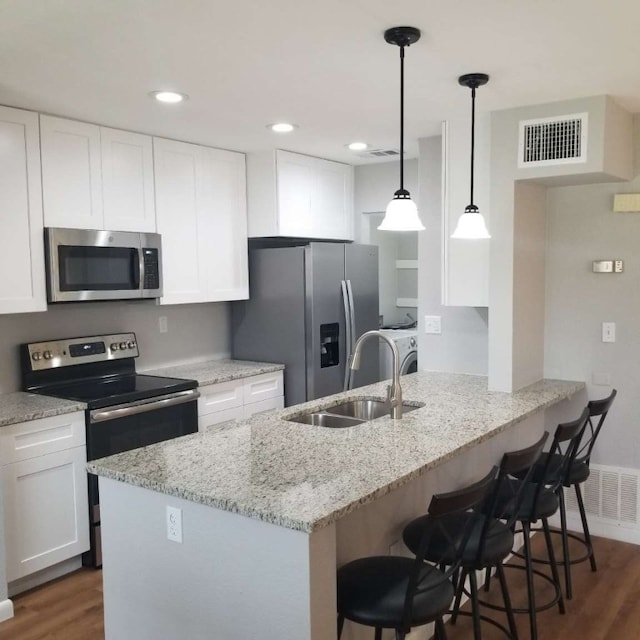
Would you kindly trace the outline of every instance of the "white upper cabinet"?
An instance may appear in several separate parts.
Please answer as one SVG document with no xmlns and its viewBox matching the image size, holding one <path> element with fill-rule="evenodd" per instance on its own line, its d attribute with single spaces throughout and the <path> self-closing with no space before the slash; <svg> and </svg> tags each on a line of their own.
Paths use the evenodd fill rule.
<svg viewBox="0 0 640 640">
<path fill-rule="evenodd" d="M 154 205 L 152 139 L 148 136 L 50 116 L 41 115 L 42 172 L 45 226 L 72 228 L 154 232 L 156 227 Z"/>
<path fill-rule="evenodd" d="M 248 155 L 247 163 L 249 210 L 249 237 L 296 237 L 343 240 L 353 240 L 353 168 L 349 165 L 280 150 Z"/>
<path fill-rule="evenodd" d="M 46 310 L 46 295 L 44 271 L 43 216 L 42 209 L 38 114 L 31 112 L 0 106 L 0 271 L 3 275 L 0 279 L 0 313 L 19 313 Z"/>
<path fill-rule="evenodd" d="M 487 307 L 489 294 L 489 257 L 490 239 L 484 240 L 452 239 L 451 235 L 455 229 L 459 218 L 469 203 L 470 193 L 470 150 L 471 146 L 470 119 L 448 120 L 443 126 L 443 224 L 443 305 L 454 306 Z M 476 117 L 474 189 L 474 203 L 479 207 L 491 234 L 490 209 L 490 113 L 477 113 Z"/>
<path fill-rule="evenodd" d="M 102 181 L 104 212 L 104 229 L 152 232 L 156 231 L 153 170 L 153 151 L 152 140 L 150 136 L 115 129 L 100 127 L 102 163 Z"/>
<path fill-rule="evenodd" d="M 159 232 L 163 238 L 163 293 L 162 304 L 178 304 L 243 299 L 248 298 L 248 283 L 245 170 L 244 155 L 166 139 L 154 138 L 154 155 L 157 223 Z"/>
<path fill-rule="evenodd" d="M 95 125 L 49 116 L 40 115 L 41 133 L 42 175 L 45 226 L 92 229 L 103 229 L 102 179 L 101 172 L 100 128 Z"/>
</svg>

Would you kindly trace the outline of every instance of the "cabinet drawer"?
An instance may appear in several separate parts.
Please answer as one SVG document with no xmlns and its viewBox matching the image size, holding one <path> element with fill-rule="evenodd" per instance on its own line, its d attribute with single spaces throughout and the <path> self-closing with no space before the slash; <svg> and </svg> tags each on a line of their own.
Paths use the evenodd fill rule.
<svg viewBox="0 0 640 640">
<path fill-rule="evenodd" d="M 199 431 L 215 431 L 227 428 L 236 424 L 236 422 L 244 417 L 243 410 L 243 406 L 232 408 L 214 412 L 205 415 L 199 416 L 198 423 Z"/>
<path fill-rule="evenodd" d="M 283 375 L 281 370 L 277 372 L 262 374 L 245 379 L 244 384 L 244 404 L 254 403 L 266 399 L 283 395 Z"/>
<path fill-rule="evenodd" d="M 243 380 L 234 380 L 217 384 L 209 385 L 199 388 L 200 394 L 198 401 L 198 415 L 204 415 L 240 406 L 243 404 Z"/>
<path fill-rule="evenodd" d="M 276 396 L 278 397 L 269 398 L 256 402 L 244 405 L 244 414 L 243 416 L 245 419 L 257 414 L 266 412 L 277 409 L 282 409 L 284 406 L 284 396 Z"/>
<path fill-rule="evenodd" d="M 83 445 L 86 441 L 84 412 L 75 412 L 67 414 L 34 420 L 5 427 L 0 431 L 0 464 L 4 465 Z"/>
</svg>

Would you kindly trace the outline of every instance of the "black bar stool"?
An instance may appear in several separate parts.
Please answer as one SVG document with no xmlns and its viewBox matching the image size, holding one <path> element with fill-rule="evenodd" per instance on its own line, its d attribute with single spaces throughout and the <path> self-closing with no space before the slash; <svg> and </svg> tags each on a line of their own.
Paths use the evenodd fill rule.
<svg viewBox="0 0 640 640">
<path fill-rule="evenodd" d="M 426 550 L 434 536 L 443 537 L 449 542 L 445 547 L 447 557 L 461 558 L 476 521 L 481 515 L 480 509 L 494 481 L 496 473 L 495 467 L 485 478 L 467 488 L 446 494 L 433 495 L 429 507 L 431 525 L 425 532 L 415 559 L 395 556 L 374 556 L 357 559 L 339 568 L 337 575 L 338 638 L 340 638 L 345 619 L 375 628 L 375 640 L 381 640 L 383 628 L 395 629 L 397 640 L 403 640 L 412 628 L 435 621 L 436 640 L 447 640 L 442 616 L 448 611 L 454 596 L 454 589 L 451 578 L 458 567 L 459 561 L 445 569 L 440 568 L 440 561 L 433 565 L 424 561 Z M 472 511 L 476 516 L 468 518 L 468 526 L 458 537 L 451 538 L 442 524 L 454 514 L 461 514 Z"/>
<path fill-rule="evenodd" d="M 511 512 L 510 501 L 511 491 L 502 498 L 503 506 L 498 508 L 499 512 L 520 525 L 524 538 L 524 553 L 513 553 L 524 559 L 524 565 L 510 563 L 504 564 L 505 568 L 522 570 L 526 571 L 527 587 L 527 608 L 513 608 L 514 613 L 528 614 L 531 640 L 537 640 L 537 612 L 545 610 L 557 605 L 560 613 L 564 614 L 565 610 L 557 563 L 555 557 L 548 520 L 559 508 L 558 488 L 561 484 L 562 478 L 569 474 L 575 461 L 588 420 L 588 411 L 586 407 L 580 417 L 576 420 L 558 425 L 548 454 L 538 462 L 537 468 L 529 479 L 513 479 L 512 483 L 524 485 L 524 496 L 515 512 Z M 551 575 L 532 568 L 535 561 L 531 551 L 531 525 L 540 519 L 542 523 Z M 541 577 L 554 587 L 554 597 L 546 603 L 537 605 L 534 584 L 534 575 Z M 489 603 L 481 602 L 486 606 L 499 610 L 503 608 Z"/>
<path fill-rule="evenodd" d="M 557 491 L 559 501 L 560 529 L 551 531 L 562 536 L 563 557 L 560 561 L 564 569 L 566 599 L 572 599 L 571 565 L 590 560 L 591 571 L 596 571 L 597 567 L 580 485 L 587 480 L 590 474 L 590 461 L 593 449 L 607 415 L 618 392 L 614 389 L 610 395 L 604 399 L 589 401 L 586 408 L 588 413 L 587 424 L 576 458 L 564 474 L 558 486 Z M 583 530 L 582 536 L 568 531 L 564 487 L 569 488 L 574 487 Z M 557 483 L 556 476 L 561 465 L 560 460 L 554 459 L 549 462 L 547 471 L 549 483 Z M 585 553 L 579 557 L 571 558 L 569 548 L 569 538 L 580 542 L 585 548 Z M 542 473 L 547 461 L 548 453 L 543 453 L 538 463 L 539 469 L 537 473 Z M 533 561 L 547 564 L 549 560 L 537 558 Z"/>
<path fill-rule="evenodd" d="M 499 508 L 505 508 L 504 496 L 511 493 L 511 499 L 506 501 L 510 514 L 517 514 L 527 486 L 524 482 L 512 482 L 515 473 L 524 473 L 527 479 L 540 455 L 548 436 L 546 432 L 537 442 L 528 448 L 503 454 L 496 481 L 486 501 L 482 518 L 478 520 L 460 561 L 460 570 L 456 584 L 456 597 L 451 622 L 455 624 L 457 615 L 472 615 L 475 640 L 481 640 L 481 620 L 498 627 L 507 637 L 517 640 L 518 636 L 503 568 L 503 562 L 513 549 L 514 540 L 513 527 L 515 520 L 501 521 L 502 513 Z M 480 613 L 476 571 L 496 568 L 509 628 Z M 406 545 L 415 554 L 425 530 L 430 524 L 430 516 L 426 515 L 412 521 L 403 530 L 403 539 Z M 446 528 L 452 535 L 466 527 L 466 514 L 457 514 L 446 522 Z M 426 553 L 426 560 L 430 561 L 443 556 L 442 541 L 433 539 Z M 471 613 L 458 611 L 463 593 L 467 593 L 471 601 Z M 452 564 L 459 559 L 447 557 L 446 564 Z M 468 576 L 470 591 L 465 592 L 465 581 Z"/>
</svg>

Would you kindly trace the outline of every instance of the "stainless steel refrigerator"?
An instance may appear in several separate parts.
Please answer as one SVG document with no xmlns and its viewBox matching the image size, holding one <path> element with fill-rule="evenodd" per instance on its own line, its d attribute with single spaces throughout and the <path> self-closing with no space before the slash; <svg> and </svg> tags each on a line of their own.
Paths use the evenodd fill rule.
<svg viewBox="0 0 640 640">
<path fill-rule="evenodd" d="M 356 339 L 366 331 L 378 328 L 379 301 L 378 286 L 378 247 L 365 245 L 318 242 L 311 242 L 302 246 L 251 249 L 249 253 L 249 277 L 250 299 L 232 304 L 232 354 L 233 358 L 285 363 L 285 405 L 289 406 L 342 391 L 344 387 L 348 360 Z M 360 369 L 352 373 L 352 387 L 362 386 L 379 380 L 378 340 L 370 340 L 364 346 Z"/>
</svg>

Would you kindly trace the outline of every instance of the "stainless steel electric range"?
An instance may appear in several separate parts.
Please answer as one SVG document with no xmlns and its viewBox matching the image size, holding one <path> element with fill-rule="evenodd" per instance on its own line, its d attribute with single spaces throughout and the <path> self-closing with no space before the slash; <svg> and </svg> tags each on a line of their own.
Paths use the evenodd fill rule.
<svg viewBox="0 0 640 640">
<path fill-rule="evenodd" d="M 197 381 L 136 374 L 134 358 L 140 354 L 134 332 L 116 334 L 47 341 L 21 345 L 22 386 L 24 391 L 84 402 L 87 406 L 85 414 L 87 459 L 91 460 L 185 435 L 197 431 Z M 89 509 L 91 549 L 83 557 L 84 565 L 101 566 L 100 519 L 98 480 L 96 476 L 88 474 Z"/>
</svg>

